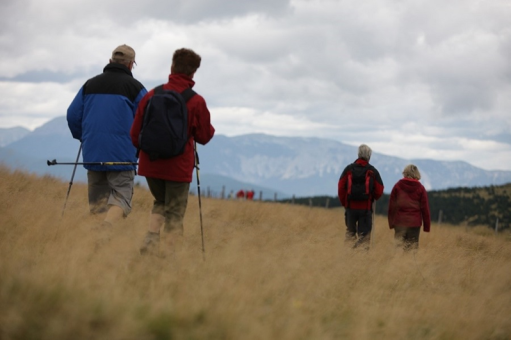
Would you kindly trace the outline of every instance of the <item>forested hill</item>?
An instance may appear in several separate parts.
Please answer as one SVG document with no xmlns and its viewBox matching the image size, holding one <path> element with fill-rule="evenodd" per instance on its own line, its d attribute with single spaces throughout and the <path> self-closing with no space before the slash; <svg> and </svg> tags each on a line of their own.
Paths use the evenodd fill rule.
<svg viewBox="0 0 511 340">
<path fill-rule="evenodd" d="M 463 187 L 441 190 L 433 190 L 428 192 L 428 197 L 430 205 L 431 217 L 433 222 L 439 221 L 452 224 L 469 226 L 482 225 L 494 228 L 498 219 L 498 230 L 511 229 L 511 183 L 500 186 L 478 187 L 471 188 Z M 321 197 L 309 197 L 284 200 L 280 202 L 317 206 L 332 208 L 341 207 L 337 197 L 319 196 Z M 387 215 L 387 211 L 389 199 L 389 195 L 385 194 L 377 201 L 376 208 L 376 213 L 382 215 Z"/>
</svg>

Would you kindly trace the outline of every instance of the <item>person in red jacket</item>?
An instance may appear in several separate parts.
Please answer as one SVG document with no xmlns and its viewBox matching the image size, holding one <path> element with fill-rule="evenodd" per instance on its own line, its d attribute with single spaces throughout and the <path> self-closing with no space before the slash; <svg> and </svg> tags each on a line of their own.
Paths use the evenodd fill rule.
<svg viewBox="0 0 511 340">
<path fill-rule="evenodd" d="M 417 166 L 410 164 L 404 168 L 403 175 L 404 177 L 395 184 L 390 195 L 388 211 L 388 221 L 390 229 L 395 229 L 395 239 L 399 245 L 402 245 L 405 250 L 418 249 L 419 236 L 422 224 L 425 233 L 430 231 L 430 213 L 427 193 L 423 185 L 419 182 L 421 176 Z"/>
<path fill-rule="evenodd" d="M 246 196 L 247 200 L 253 200 L 255 194 L 254 190 L 251 190 L 246 192 Z"/>
<path fill-rule="evenodd" d="M 245 198 L 245 191 L 242 189 L 241 189 L 237 192 L 236 197 L 236 198 L 240 200 Z"/>
<path fill-rule="evenodd" d="M 369 146 L 363 144 L 358 147 L 358 159 L 353 163 L 347 166 L 342 173 L 338 183 L 338 196 L 341 203 L 345 210 L 345 221 L 346 227 L 345 242 L 352 245 L 355 248 L 363 245 L 365 249 L 369 249 L 369 244 L 372 227 L 372 216 L 373 202 L 382 196 L 384 188 L 383 182 L 377 169 L 368 163 L 371 157 L 372 151 Z"/>
<path fill-rule="evenodd" d="M 149 188 L 154 198 L 154 202 L 150 217 L 147 234 L 139 251 L 143 254 L 155 250 L 159 242 L 160 230 L 163 224 L 165 232 L 171 233 L 171 240 L 183 235 L 183 220 L 187 204 L 189 189 L 195 164 L 194 143 L 207 144 L 213 137 L 215 130 L 210 121 L 210 113 L 203 97 L 197 93 L 187 101 L 188 119 L 188 134 L 189 138 L 183 154 L 167 159 L 150 160 L 149 155 L 140 149 L 138 174 L 146 177 Z M 167 83 L 163 85 L 163 89 L 174 90 L 180 93 L 188 88 L 192 88 L 195 84 L 193 78 L 201 62 L 201 57 L 191 49 L 182 48 L 175 51 L 172 60 L 171 71 Z M 154 95 L 154 88 L 144 96 L 139 104 L 131 130 L 131 137 L 133 145 L 139 149 L 139 137 L 148 100 Z"/>
</svg>

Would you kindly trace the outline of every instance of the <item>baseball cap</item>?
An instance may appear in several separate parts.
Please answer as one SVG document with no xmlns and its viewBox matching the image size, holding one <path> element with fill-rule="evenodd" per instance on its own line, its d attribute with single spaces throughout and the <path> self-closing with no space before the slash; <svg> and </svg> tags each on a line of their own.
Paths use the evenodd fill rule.
<svg viewBox="0 0 511 340">
<path fill-rule="evenodd" d="M 129 61 L 134 61 L 135 63 L 135 52 L 133 48 L 125 44 L 124 44 L 115 48 L 112 53 L 112 59 L 123 59 Z"/>
</svg>

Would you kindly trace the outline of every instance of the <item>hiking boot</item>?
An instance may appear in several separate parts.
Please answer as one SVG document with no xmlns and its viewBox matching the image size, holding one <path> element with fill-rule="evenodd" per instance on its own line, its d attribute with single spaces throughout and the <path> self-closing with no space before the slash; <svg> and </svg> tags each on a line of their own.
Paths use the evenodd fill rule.
<svg viewBox="0 0 511 340">
<path fill-rule="evenodd" d="M 140 248 L 140 253 L 141 255 L 150 254 L 154 253 L 158 248 L 160 237 L 159 233 L 147 232 L 141 247 Z"/>
<path fill-rule="evenodd" d="M 360 238 L 354 243 L 353 248 L 354 249 L 361 249 L 367 251 L 370 249 L 370 244 L 369 239 L 365 238 Z"/>
</svg>

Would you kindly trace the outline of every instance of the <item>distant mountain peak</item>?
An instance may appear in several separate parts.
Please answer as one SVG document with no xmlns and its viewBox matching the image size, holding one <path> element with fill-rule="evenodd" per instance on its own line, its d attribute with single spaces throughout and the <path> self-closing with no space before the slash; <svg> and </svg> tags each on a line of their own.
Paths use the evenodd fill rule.
<svg viewBox="0 0 511 340">
<path fill-rule="evenodd" d="M 67 125 L 67 120 L 65 116 L 60 116 L 53 119 L 41 126 L 35 129 L 32 134 L 33 136 L 40 135 L 60 135 L 64 137 L 72 138 L 70 131 Z"/>
<path fill-rule="evenodd" d="M 8 145 L 16 141 L 21 139 L 27 135 L 32 132 L 30 130 L 23 127 L 19 127 L 5 128 L 0 128 L 0 147 L 3 147 Z"/>
<path fill-rule="evenodd" d="M 217 134 L 206 146 L 199 145 L 198 151 L 200 156 L 202 174 L 210 181 L 223 181 L 227 177 L 236 181 L 237 186 L 266 188 L 267 192 L 273 190 L 282 194 L 301 196 L 336 196 L 339 177 L 346 166 L 357 159 L 357 146 L 348 145 L 337 141 L 315 137 L 282 137 L 258 133 L 229 137 Z M 386 192 L 390 192 L 393 186 L 402 176 L 402 170 L 409 163 L 417 164 L 421 172 L 423 185 L 429 190 L 438 190 L 462 186 L 469 187 L 497 185 L 511 183 L 511 171 L 487 171 L 461 161 L 439 161 L 427 159 L 403 159 L 373 152 L 371 162 L 381 174 Z M 11 159 L 17 154 L 23 156 L 19 162 L 27 168 L 37 173 L 59 176 L 68 179 L 70 172 L 69 168 L 47 167 L 46 159 L 53 159 L 73 161 L 79 148 L 79 142 L 73 139 L 68 128 L 66 118 L 62 116 L 54 119 L 20 139 L 9 144 L 7 152 L 0 153 L 0 162 L 2 156 Z M 86 180 L 85 171 L 77 173 L 77 177 Z M 222 183 L 215 183 L 217 188 L 222 188 Z M 204 182 L 205 187 L 213 184 Z"/>
</svg>

